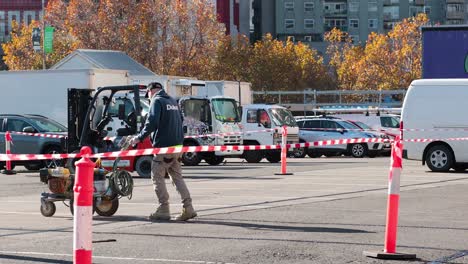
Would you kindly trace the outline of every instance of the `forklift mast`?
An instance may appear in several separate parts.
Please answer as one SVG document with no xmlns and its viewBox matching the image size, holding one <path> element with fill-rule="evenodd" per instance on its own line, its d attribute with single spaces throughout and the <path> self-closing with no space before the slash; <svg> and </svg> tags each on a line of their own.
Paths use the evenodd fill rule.
<svg viewBox="0 0 468 264">
<path fill-rule="evenodd" d="M 105 125 L 111 117 L 108 113 L 110 105 L 115 94 L 119 92 L 134 92 L 134 117 L 128 119 L 130 127 L 121 130 L 120 136 L 135 134 L 142 124 L 140 95 L 140 91 L 146 89 L 146 86 L 136 85 L 125 85 L 123 86 L 117 86 L 99 87 L 96 91 L 88 89 L 68 89 L 68 142 L 67 149 L 69 153 L 77 150 L 83 146 L 99 147 L 99 145 L 107 134 L 103 129 Z M 98 109 L 100 101 L 97 99 L 103 99 L 102 112 Z M 107 92 L 104 96 L 102 92 Z"/>
</svg>

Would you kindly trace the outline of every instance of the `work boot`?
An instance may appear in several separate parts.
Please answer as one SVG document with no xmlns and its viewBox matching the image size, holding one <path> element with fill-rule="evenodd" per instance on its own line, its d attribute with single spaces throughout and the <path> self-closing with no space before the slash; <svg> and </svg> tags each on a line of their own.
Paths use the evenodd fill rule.
<svg viewBox="0 0 468 264">
<path fill-rule="evenodd" d="M 176 221 L 186 221 L 197 216 L 197 214 L 192 205 L 188 205 L 190 206 L 185 207 L 182 209 L 182 213 L 175 218 Z"/>
<path fill-rule="evenodd" d="M 158 207 L 155 213 L 152 213 L 149 217 L 150 220 L 160 220 L 167 221 L 171 219 L 169 205 L 162 205 Z"/>
</svg>

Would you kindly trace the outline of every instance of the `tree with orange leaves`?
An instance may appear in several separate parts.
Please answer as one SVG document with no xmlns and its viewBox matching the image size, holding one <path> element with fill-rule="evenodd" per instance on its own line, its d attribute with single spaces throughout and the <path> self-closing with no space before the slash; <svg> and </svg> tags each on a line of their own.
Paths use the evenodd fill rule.
<svg viewBox="0 0 468 264">
<path fill-rule="evenodd" d="M 201 78 L 207 76 L 215 55 L 217 42 L 223 35 L 223 28 L 217 21 L 213 5 L 203 0 L 181 1 L 155 0 L 123 0 L 119 1 L 107 0 L 70 0 L 68 4 L 61 0 L 50 0 L 46 12 L 46 23 L 58 28 L 68 39 L 73 41 L 73 47 L 96 49 L 118 50 L 123 51 L 158 74 L 164 74 L 194 76 Z M 28 52 L 16 44 L 16 39 L 11 42 L 6 44 L 6 49 L 10 50 L 5 59 L 7 63 L 13 61 L 9 56 L 15 56 L 15 49 L 20 53 Z M 31 65 L 23 64 L 19 68 L 11 64 L 11 69 L 24 69 L 35 68 Z M 13 38 L 20 37 L 14 34 Z"/>
<path fill-rule="evenodd" d="M 375 90 L 400 89 L 408 87 L 412 80 L 420 78 L 422 73 L 421 63 L 422 53 L 422 45 L 420 27 L 428 22 L 428 18 L 424 13 L 417 16 L 406 19 L 396 25 L 387 35 L 382 34 L 372 33 L 369 36 L 365 46 L 353 46 L 346 34 L 335 28 L 330 32 L 326 34 L 325 38 L 330 44 L 327 52 L 331 57 L 330 63 L 335 69 L 340 89 L 358 89 Z"/>
</svg>

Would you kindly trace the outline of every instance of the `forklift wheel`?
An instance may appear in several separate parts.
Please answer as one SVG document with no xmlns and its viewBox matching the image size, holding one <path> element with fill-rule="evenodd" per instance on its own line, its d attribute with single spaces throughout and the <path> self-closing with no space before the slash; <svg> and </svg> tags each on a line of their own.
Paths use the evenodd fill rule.
<svg viewBox="0 0 468 264">
<path fill-rule="evenodd" d="M 96 205 L 95 210 L 96 208 L 96 213 L 101 216 L 109 217 L 115 214 L 118 209 L 119 205 L 119 199 L 117 198 L 113 198 L 115 199 L 109 200 L 105 199 L 101 201 L 100 202 L 96 201 Z"/>
<path fill-rule="evenodd" d="M 138 158 L 135 164 L 135 170 L 141 178 L 150 178 L 151 176 L 151 172 L 152 156 L 142 156 Z"/>
<path fill-rule="evenodd" d="M 54 203 L 49 201 L 43 201 L 45 202 L 41 202 L 41 205 L 40 210 L 42 215 L 46 217 L 50 217 L 54 215 L 56 211 L 56 207 Z"/>
</svg>

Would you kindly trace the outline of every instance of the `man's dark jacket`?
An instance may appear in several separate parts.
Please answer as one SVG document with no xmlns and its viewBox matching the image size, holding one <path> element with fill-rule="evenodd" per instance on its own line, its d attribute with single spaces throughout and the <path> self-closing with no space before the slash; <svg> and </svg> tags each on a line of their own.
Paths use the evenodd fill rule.
<svg viewBox="0 0 468 264">
<path fill-rule="evenodd" d="M 143 128 L 139 134 L 138 137 L 141 141 L 151 133 L 154 132 L 151 139 L 153 147 L 169 147 L 177 145 L 182 145 L 184 136 L 182 125 L 182 117 L 176 100 L 168 95 L 164 90 L 160 90 L 151 100 L 151 103 L 147 119 Z"/>
</svg>

